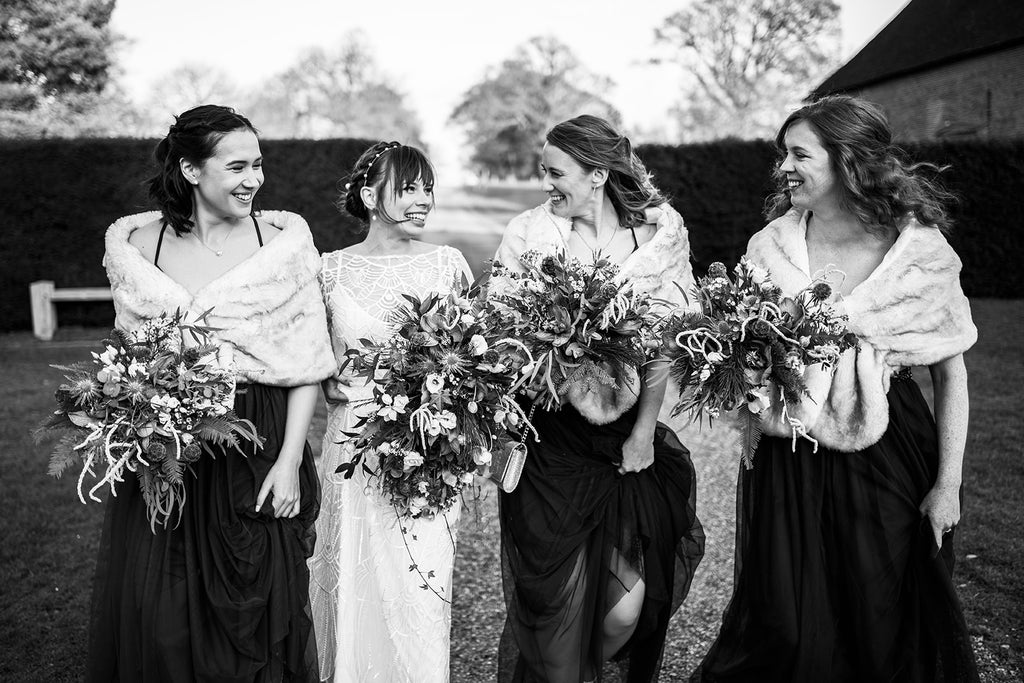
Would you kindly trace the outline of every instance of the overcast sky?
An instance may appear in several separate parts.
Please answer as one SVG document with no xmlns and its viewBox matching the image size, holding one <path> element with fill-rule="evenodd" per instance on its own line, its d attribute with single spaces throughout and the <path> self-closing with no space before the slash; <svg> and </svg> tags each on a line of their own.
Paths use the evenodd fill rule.
<svg viewBox="0 0 1024 683">
<path fill-rule="evenodd" d="M 221 0 L 118 0 L 111 23 L 129 41 L 119 54 L 124 83 L 133 99 L 142 102 L 159 76 L 184 63 L 202 63 L 220 69 L 244 87 L 251 87 L 291 65 L 303 50 L 316 45 L 331 49 L 351 30 L 363 30 L 378 63 L 391 82 L 403 91 L 424 125 L 424 138 L 442 166 L 455 161 L 441 149 L 452 139 L 446 120 L 462 93 L 482 77 L 487 67 L 509 56 L 517 45 L 536 35 L 553 35 L 568 45 L 588 69 L 613 78 L 617 87 L 605 96 L 622 112 L 627 129 L 650 128 L 663 124 L 668 110 L 678 97 L 677 71 L 644 63 L 653 53 L 653 30 L 667 16 L 687 4 L 688 0 L 514 0 L 507 2 L 480 0 L 252 0 L 243 3 Z M 841 0 L 844 59 L 857 51 L 906 4 L 906 0 Z"/>
</svg>

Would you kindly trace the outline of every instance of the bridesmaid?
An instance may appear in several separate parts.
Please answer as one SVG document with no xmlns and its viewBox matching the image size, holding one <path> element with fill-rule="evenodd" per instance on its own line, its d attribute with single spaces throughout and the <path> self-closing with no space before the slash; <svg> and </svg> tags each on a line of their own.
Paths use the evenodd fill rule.
<svg viewBox="0 0 1024 683">
<path fill-rule="evenodd" d="M 254 127 L 246 118 L 223 106 L 203 105 L 182 113 L 155 150 L 159 169 L 148 189 L 160 210 L 121 218 L 107 230 L 104 261 L 111 284 L 118 328 L 130 331 L 148 319 L 177 309 L 195 315 L 212 308 L 209 320 L 219 342 L 234 346 L 238 385 L 234 411 L 253 422 L 265 442 L 259 451 L 246 441 L 241 452 L 220 450 L 215 457 L 202 456 L 185 482 L 186 496 L 180 523 L 151 531 L 138 483 L 133 477 L 119 483 L 107 506 L 92 606 L 87 680 L 99 682 L 224 683 L 316 681 L 316 652 L 309 614 L 307 557 L 312 553 L 319 494 L 314 462 L 305 438 L 318 394 L 318 385 L 335 367 L 317 283 L 319 259 L 304 219 L 284 212 L 253 213 L 253 200 L 264 182 L 263 159 Z"/>
<path fill-rule="evenodd" d="M 623 377 L 616 388 L 603 392 L 569 391 L 567 403 L 558 411 L 535 411 L 533 422 L 541 438 L 527 440 L 529 452 L 518 489 L 499 498 L 507 619 L 501 643 L 499 681 L 569 683 L 601 679 L 605 661 L 615 659 L 624 679 L 637 683 L 657 680 L 669 619 L 682 603 L 704 550 L 704 532 L 696 516 L 696 480 L 689 452 L 670 429 L 657 421 L 666 385 L 643 376 L 650 373 L 642 368 L 640 382 Z M 687 232 L 682 220 L 654 186 L 629 141 L 601 118 L 585 115 L 557 124 L 548 134 L 542 153 L 543 182 L 549 201 L 511 220 L 495 258 L 510 269 L 521 269 L 519 258 L 525 251 L 564 252 L 590 263 L 599 255 L 621 265 L 620 278 L 631 280 L 636 290 L 683 304 L 675 283 L 687 289 L 692 285 Z M 499 293 L 505 281 L 494 277 L 490 291 Z"/>
<path fill-rule="evenodd" d="M 846 352 L 834 376 L 807 371 L 812 396 L 790 409 L 817 442 L 793 439 L 777 405 L 773 405 L 751 470 L 740 470 L 734 593 L 718 637 L 692 681 L 976 681 L 978 677 L 965 622 L 952 580 L 955 528 L 959 520 L 962 472 L 968 413 L 967 377 L 962 355 L 978 336 L 959 282 L 960 262 L 942 233 L 951 223 L 941 203 L 946 195 L 897 154 L 886 119 L 876 106 L 857 98 L 834 95 L 804 107 L 787 117 L 775 140 L 781 156 L 778 190 L 769 208 L 769 225 L 750 239 L 747 256 L 768 269 L 785 294 L 794 294 L 817 276 L 828 276 L 861 347 Z M 934 383 L 934 419 L 911 373 L 912 366 L 928 366 Z"/>
</svg>

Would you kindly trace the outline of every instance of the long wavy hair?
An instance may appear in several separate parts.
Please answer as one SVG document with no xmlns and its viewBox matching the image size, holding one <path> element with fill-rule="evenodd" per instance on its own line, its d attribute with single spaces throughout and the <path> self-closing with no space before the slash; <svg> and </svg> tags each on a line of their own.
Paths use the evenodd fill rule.
<svg viewBox="0 0 1024 683">
<path fill-rule="evenodd" d="M 393 223 L 398 221 L 387 214 L 380 199 L 387 189 L 394 200 L 405 186 L 420 179 L 425 186 L 433 186 L 435 177 L 432 165 L 424 152 L 413 146 L 403 145 L 395 141 L 387 142 L 381 141 L 368 148 L 357 160 L 350 174 L 343 179 L 344 185 L 336 204 L 339 210 L 343 210 L 364 223 L 369 223 L 370 211 L 363 202 L 360 192 L 363 187 L 377 188 L 378 202 L 375 208 L 386 221 Z"/>
<path fill-rule="evenodd" d="M 175 117 L 175 121 L 164 138 L 157 145 L 154 155 L 160 169 L 148 183 L 148 192 L 161 211 L 164 221 L 172 227 L 178 236 L 190 232 L 194 227 L 192 216 L 194 208 L 194 188 L 183 176 L 180 166 L 181 158 L 199 166 L 214 155 L 218 143 L 228 133 L 243 130 L 257 133 L 256 129 L 246 117 L 225 106 L 206 104 L 186 111 Z"/>
<path fill-rule="evenodd" d="M 857 216 L 870 232 L 879 233 L 895 228 L 907 214 L 912 214 L 919 223 L 946 231 L 952 227 L 945 205 L 956 199 L 933 178 L 946 168 L 927 163 L 910 163 L 892 140 L 892 132 L 882 109 L 868 101 L 847 95 L 833 95 L 804 106 L 788 116 L 774 140 L 780 156 L 775 173 L 777 190 L 766 202 L 765 216 L 769 221 L 785 214 L 792 206 L 785 175 L 779 168 L 786 154 L 785 135 L 791 126 L 802 120 L 809 125 L 828 154 L 833 172 L 839 182 L 841 207 Z"/>
<path fill-rule="evenodd" d="M 645 222 L 645 209 L 666 202 L 665 198 L 653 184 L 651 175 L 634 151 L 629 139 L 617 132 L 607 120 L 592 115 L 582 115 L 555 125 L 546 135 L 547 142 L 567 154 L 587 172 L 601 167 L 609 170 L 605 188 L 621 224 L 626 227 L 637 227 Z"/>
</svg>

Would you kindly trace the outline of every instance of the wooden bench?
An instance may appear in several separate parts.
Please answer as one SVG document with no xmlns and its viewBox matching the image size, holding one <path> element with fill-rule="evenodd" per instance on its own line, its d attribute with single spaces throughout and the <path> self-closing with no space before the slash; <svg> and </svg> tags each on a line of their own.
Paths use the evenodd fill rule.
<svg viewBox="0 0 1024 683">
<path fill-rule="evenodd" d="M 56 289 L 53 281 L 38 281 L 30 283 L 30 296 L 33 330 L 35 337 L 39 339 L 48 341 L 52 339 L 57 327 L 57 319 L 56 302 L 107 301 L 113 300 L 110 287 L 92 287 Z"/>
</svg>

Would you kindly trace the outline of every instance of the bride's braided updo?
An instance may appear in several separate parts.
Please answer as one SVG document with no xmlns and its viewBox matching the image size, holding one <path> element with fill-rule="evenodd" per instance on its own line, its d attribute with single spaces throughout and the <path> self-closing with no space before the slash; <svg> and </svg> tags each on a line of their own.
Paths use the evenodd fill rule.
<svg viewBox="0 0 1024 683">
<path fill-rule="evenodd" d="M 246 130 L 256 134 L 256 130 L 249 120 L 229 107 L 217 105 L 202 105 L 186 111 L 176 117 L 166 136 L 158 143 L 154 155 L 160 169 L 148 183 L 148 193 L 163 214 L 163 218 L 179 236 L 191 231 L 194 226 L 192 221 L 194 188 L 183 176 L 180 166 L 181 158 L 199 166 L 214 155 L 218 143 L 227 133 Z"/>
<path fill-rule="evenodd" d="M 385 189 L 389 190 L 392 197 L 397 197 L 405 186 L 419 180 L 428 188 L 434 185 L 434 169 L 425 154 L 417 148 L 393 141 L 387 142 L 382 141 L 373 145 L 362 154 L 347 177 L 337 203 L 338 208 L 365 223 L 369 223 L 371 210 L 378 211 L 386 221 L 397 222 L 383 210 L 381 199 Z M 360 194 L 363 187 L 377 188 L 377 206 L 367 207 Z"/>
</svg>

